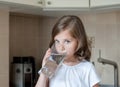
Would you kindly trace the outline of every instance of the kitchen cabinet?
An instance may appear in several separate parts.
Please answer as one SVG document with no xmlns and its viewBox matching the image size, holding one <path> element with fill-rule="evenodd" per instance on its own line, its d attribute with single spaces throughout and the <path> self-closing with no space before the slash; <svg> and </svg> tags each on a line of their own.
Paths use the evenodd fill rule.
<svg viewBox="0 0 120 87">
<path fill-rule="evenodd" d="M 4 5 L 9 8 L 10 12 L 20 12 L 24 13 L 42 15 L 40 14 L 44 15 L 48 14 L 49 15 L 47 12 L 47 8 L 48 10 L 50 9 L 52 14 L 54 14 L 53 11 L 55 10 L 60 12 L 58 14 L 63 12 L 64 15 L 64 12 L 68 14 L 68 13 L 64 11 L 66 11 L 71 10 L 69 11 L 76 10 L 79 12 L 86 11 L 91 11 L 96 9 L 96 10 L 102 9 L 105 10 L 111 9 L 113 10 L 112 8 L 116 9 L 117 8 L 115 7 L 120 8 L 120 0 L 0 0 L 0 7 Z M 91 9 L 94 8 L 95 8 L 95 9 Z M 60 10 L 62 11 L 59 11 Z"/>
<path fill-rule="evenodd" d="M 27 6 L 28 5 L 33 6 L 37 6 L 42 7 L 42 3 L 43 5 L 42 0 L 0 0 L 0 3 L 5 4 L 20 5 L 26 5 Z"/>
<path fill-rule="evenodd" d="M 45 1 L 44 4 L 45 4 L 44 7 L 47 8 L 64 8 L 62 9 L 67 8 L 89 8 L 89 0 L 43 0 Z"/>
<path fill-rule="evenodd" d="M 120 0 L 90 0 L 90 7 L 106 7 L 106 9 L 109 5 L 109 7 L 116 6 L 120 5 Z"/>
</svg>

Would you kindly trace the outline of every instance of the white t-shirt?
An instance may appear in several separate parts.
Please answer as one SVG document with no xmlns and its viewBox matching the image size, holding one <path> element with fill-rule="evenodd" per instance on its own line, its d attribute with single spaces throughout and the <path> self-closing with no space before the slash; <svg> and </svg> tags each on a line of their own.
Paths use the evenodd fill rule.
<svg viewBox="0 0 120 87">
<path fill-rule="evenodd" d="M 55 75 L 51 78 L 49 83 L 49 87 L 93 87 L 96 83 L 100 82 L 100 80 L 98 76 L 92 63 L 85 60 L 82 61 L 78 64 L 73 66 L 69 66 L 62 63 L 61 67 L 56 71 Z"/>
</svg>

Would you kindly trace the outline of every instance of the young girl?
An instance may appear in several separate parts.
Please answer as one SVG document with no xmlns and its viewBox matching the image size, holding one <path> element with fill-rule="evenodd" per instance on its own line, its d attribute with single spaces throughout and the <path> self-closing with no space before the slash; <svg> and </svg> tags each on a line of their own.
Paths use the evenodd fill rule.
<svg viewBox="0 0 120 87">
<path fill-rule="evenodd" d="M 58 21 L 53 28 L 51 41 L 50 43 L 50 47 L 55 43 L 56 48 L 60 51 L 62 51 L 66 50 L 66 55 L 63 62 L 61 67 L 56 71 L 55 75 L 51 78 L 50 79 L 46 77 L 43 73 L 41 73 L 37 83 L 36 86 L 37 87 L 99 87 L 98 82 L 99 84 L 100 80 L 97 75 L 94 67 L 91 62 L 89 62 L 91 54 L 91 52 L 90 52 L 87 40 L 87 38 L 85 30 L 81 20 L 80 21 L 79 17 L 71 15 L 66 15 L 68 16 L 64 16 L 60 19 Z M 43 67 L 46 62 L 47 58 L 50 56 L 51 52 L 50 48 L 47 50 L 42 63 L 42 65 Z"/>
</svg>

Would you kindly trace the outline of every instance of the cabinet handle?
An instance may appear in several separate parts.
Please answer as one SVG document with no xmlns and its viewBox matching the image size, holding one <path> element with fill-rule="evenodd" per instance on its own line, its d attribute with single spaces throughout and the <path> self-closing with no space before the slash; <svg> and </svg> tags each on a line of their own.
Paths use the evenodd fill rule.
<svg viewBox="0 0 120 87">
<path fill-rule="evenodd" d="M 42 1 L 38 1 L 38 4 L 43 4 L 43 2 Z"/>
<path fill-rule="evenodd" d="M 51 2 L 49 1 L 46 3 L 49 5 L 51 5 Z"/>
</svg>

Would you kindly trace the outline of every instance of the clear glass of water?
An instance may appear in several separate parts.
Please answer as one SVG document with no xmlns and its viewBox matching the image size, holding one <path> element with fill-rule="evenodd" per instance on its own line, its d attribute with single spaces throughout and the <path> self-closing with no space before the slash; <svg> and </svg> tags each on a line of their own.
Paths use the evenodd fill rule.
<svg viewBox="0 0 120 87">
<path fill-rule="evenodd" d="M 52 53 L 51 54 L 51 55 L 48 59 L 45 65 L 41 68 L 40 73 L 42 72 L 42 73 L 46 75 L 44 76 L 48 76 L 46 77 L 51 78 L 55 73 L 60 66 L 63 61 L 64 61 L 64 57 L 66 56 L 66 51 L 64 50 L 63 52 L 59 53 L 57 51 L 55 47 L 55 46 L 54 44 L 51 48 Z"/>
</svg>

